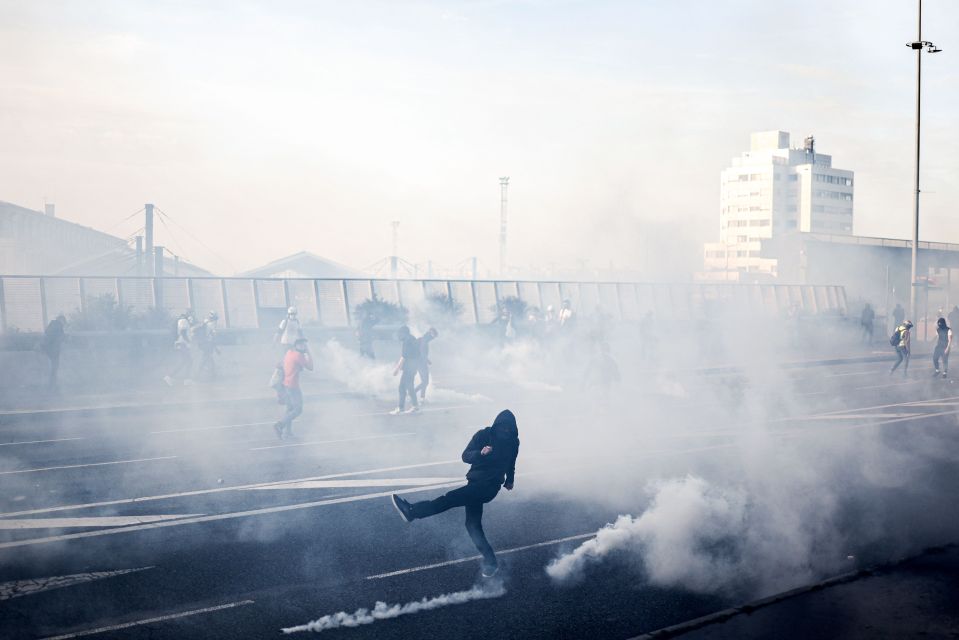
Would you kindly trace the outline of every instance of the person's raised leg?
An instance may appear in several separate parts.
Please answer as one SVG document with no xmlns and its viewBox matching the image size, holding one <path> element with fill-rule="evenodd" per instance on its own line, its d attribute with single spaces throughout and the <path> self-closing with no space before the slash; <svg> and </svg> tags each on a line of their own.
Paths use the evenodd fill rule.
<svg viewBox="0 0 959 640">
<path fill-rule="evenodd" d="M 456 507 L 464 506 L 474 498 L 472 488 L 468 485 L 455 489 L 435 499 L 410 504 L 410 514 L 415 519 L 426 518 L 443 512 Z"/>
<path fill-rule="evenodd" d="M 483 572 L 484 576 L 491 576 L 495 573 L 498 563 L 494 552 L 486 537 L 482 526 L 483 502 L 470 502 L 465 505 L 465 514 L 466 512 L 465 524 L 467 531 L 474 544 L 483 557 Z"/>
</svg>

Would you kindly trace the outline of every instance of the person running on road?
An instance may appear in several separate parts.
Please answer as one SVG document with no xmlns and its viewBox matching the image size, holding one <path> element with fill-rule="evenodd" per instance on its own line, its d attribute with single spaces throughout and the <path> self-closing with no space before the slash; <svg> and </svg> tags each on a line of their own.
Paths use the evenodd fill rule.
<svg viewBox="0 0 959 640">
<path fill-rule="evenodd" d="M 60 313 L 57 317 L 50 321 L 45 330 L 41 345 L 42 351 L 46 354 L 50 361 L 50 372 L 48 380 L 48 389 L 55 390 L 58 385 L 58 374 L 61 348 L 65 338 L 66 317 Z"/>
<path fill-rule="evenodd" d="M 862 340 L 867 342 L 867 344 L 872 344 L 873 340 L 873 333 L 875 316 L 875 312 L 869 303 L 865 303 L 861 315 Z"/>
<path fill-rule="evenodd" d="M 192 311 L 187 311 L 179 316 L 176 326 L 176 335 L 174 347 L 177 358 L 177 364 L 171 372 L 163 378 L 167 385 L 172 387 L 176 378 L 183 375 L 183 385 L 188 386 L 192 384 L 190 377 L 192 370 L 193 362 L 191 352 L 191 347 L 193 328 L 195 323 Z"/>
<path fill-rule="evenodd" d="M 399 328 L 397 335 L 402 344 L 401 356 L 393 372 L 394 377 L 402 371 L 398 389 L 398 407 L 389 413 L 396 415 L 404 412 L 411 413 L 419 411 L 417 396 L 414 385 L 414 379 L 420 365 L 420 346 L 418 340 L 413 337 L 408 327 L 404 325 Z M 409 412 L 405 410 L 406 399 L 408 395 L 412 403 Z"/>
<path fill-rule="evenodd" d="M 953 337 L 952 329 L 948 326 L 945 318 L 939 317 L 937 323 L 937 343 L 934 349 L 933 358 L 934 370 L 935 368 L 934 376 L 941 375 L 942 378 L 946 378 L 948 373 L 948 363 Z M 940 358 L 942 361 L 942 367 L 940 370 Z"/>
<path fill-rule="evenodd" d="M 205 320 L 196 330 L 194 334 L 194 340 L 197 344 L 201 355 L 200 362 L 197 369 L 197 380 L 201 379 L 201 375 L 205 373 L 210 381 L 215 380 L 217 375 L 214 355 L 219 354 L 219 350 L 216 344 L 216 327 L 218 320 L 218 315 L 215 311 L 211 311 Z"/>
<path fill-rule="evenodd" d="M 287 437 L 292 437 L 292 421 L 301 414 L 303 407 L 303 399 L 299 381 L 300 374 L 303 369 L 313 371 L 314 366 L 313 359 L 309 351 L 306 338 L 299 338 L 290 347 L 283 359 L 283 385 L 285 393 L 286 412 L 282 419 L 274 423 L 274 430 L 281 440 L 284 436 L 284 432 Z"/>
<path fill-rule="evenodd" d="M 295 343 L 299 339 L 304 337 L 299 319 L 296 307 L 290 306 L 287 311 L 287 315 L 280 323 L 274 337 L 274 344 L 281 344 L 285 354 Z"/>
<path fill-rule="evenodd" d="M 418 371 L 420 378 L 420 384 L 415 387 L 414 391 L 419 393 L 421 402 L 426 400 L 425 394 L 430 381 L 430 370 L 431 362 L 429 358 L 430 342 L 438 336 L 438 332 L 435 328 L 431 327 L 425 334 L 418 339 L 420 350 L 420 362 Z"/>
<path fill-rule="evenodd" d="M 392 494 L 392 502 L 399 513 L 407 522 L 432 516 L 460 506 L 465 507 L 466 520 L 465 526 L 474 544 L 483 556 L 482 573 L 484 577 L 492 577 L 498 571 L 498 563 L 494 552 L 485 535 L 482 525 L 483 505 L 493 500 L 498 493 L 501 486 L 511 491 L 514 487 L 515 466 L 520 444 L 515 416 L 511 411 L 505 410 L 499 413 L 491 426 L 475 432 L 462 454 L 463 462 L 472 465 L 466 476 L 467 484 L 433 500 L 410 503 L 396 494 Z"/>
<path fill-rule="evenodd" d="M 890 375 L 895 372 L 898 367 L 904 363 L 903 372 L 905 378 L 907 375 L 911 350 L 911 331 L 913 324 L 911 321 L 907 320 L 897 327 L 893 342 L 898 335 L 898 341 L 896 345 L 897 360 L 890 371 Z"/>
</svg>

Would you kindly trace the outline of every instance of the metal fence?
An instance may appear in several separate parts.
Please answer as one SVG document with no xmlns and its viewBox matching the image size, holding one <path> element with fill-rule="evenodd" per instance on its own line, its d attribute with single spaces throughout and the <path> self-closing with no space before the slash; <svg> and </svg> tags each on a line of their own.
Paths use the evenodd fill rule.
<svg viewBox="0 0 959 640">
<path fill-rule="evenodd" d="M 597 282 L 344 279 L 306 279 L 78 277 L 1 276 L 0 281 L 0 331 L 41 332 L 49 320 L 62 313 L 68 317 L 81 310 L 95 297 L 107 295 L 135 313 L 159 307 L 175 315 L 191 308 L 201 315 L 214 310 L 221 316 L 221 327 L 243 329 L 274 327 L 288 306 L 297 306 L 302 322 L 333 328 L 352 327 L 355 306 L 374 297 L 415 309 L 427 296 L 444 295 L 462 305 L 461 322 L 484 323 L 495 319 L 499 303 L 507 297 L 518 297 L 532 307 L 559 309 L 562 301 L 569 300 L 575 313 L 584 318 L 600 312 L 621 321 L 638 321 L 650 311 L 659 319 L 697 317 L 718 305 L 744 312 L 779 315 L 795 310 L 807 315 L 846 314 L 847 306 L 845 290 L 842 286 L 722 283 L 718 284 L 678 284 Z"/>
</svg>

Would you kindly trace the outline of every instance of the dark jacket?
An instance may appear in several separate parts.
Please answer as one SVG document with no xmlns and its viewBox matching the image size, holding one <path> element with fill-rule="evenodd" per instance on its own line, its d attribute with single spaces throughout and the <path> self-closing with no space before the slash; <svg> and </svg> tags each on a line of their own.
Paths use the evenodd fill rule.
<svg viewBox="0 0 959 640">
<path fill-rule="evenodd" d="M 477 431 L 470 441 L 462 455 L 463 462 L 472 465 L 466 476 L 469 482 L 495 482 L 501 484 L 510 484 L 514 482 L 515 465 L 519 447 L 518 431 L 515 417 L 510 410 L 504 410 L 496 418 L 492 426 Z M 486 446 L 492 446 L 492 451 L 483 457 L 480 452 Z"/>
</svg>

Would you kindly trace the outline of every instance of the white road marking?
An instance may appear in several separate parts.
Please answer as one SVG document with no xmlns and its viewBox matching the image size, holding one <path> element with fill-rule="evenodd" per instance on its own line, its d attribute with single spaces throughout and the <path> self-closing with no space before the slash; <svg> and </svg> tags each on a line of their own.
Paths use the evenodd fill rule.
<svg viewBox="0 0 959 640">
<path fill-rule="evenodd" d="M 854 388 L 853 390 L 867 390 L 883 388 L 893 386 L 907 386 L 919 384 L 923 382 L 919 380 L 912 381 L 892 382 L 884 384 L 867 386 L 859 387 Z"/>
<path fill-rule="evenodd" d="M 276 421 L 267 421 L 263 422 L 243 423 L 238 424 L 197 427 L 162 430 L 149 432 L 150 435 L 177 433 L 201 431 L 229 429 L 256 426 L 263 426 L 272 424 Z"/>
<path fill-rule="evenodd" d="M 227 609 L 254 604 L 254 600 L 244 600 L 235 602 L 162 616 L 126 623 L 108 626 L 50 637 L 43 640 L 65 640 L 108 632 L 120 630 L 142 625 L 146 625 Z"/>
<path fill-rule="evenodd" d="M 140 568 L 84 573 L 22 580 L 0 583 L 0 601 L 33 594 L 54 589 L 62 588 L 97 580 L 148 570 L 155 567 L 150 566 Z"/>
<path fill-rule="evenodd" d="M 115 461 L 50 467 L 5 471 L 0 471 L 0 475 L 7 475 L 69 469 L 83 468 L 112 465 L 126 464 L 174 459 L 178 456 L 164 456 L 162 457 Z"/>
<path fill-rule="evenodd" d="M 87 439 L 84 437 L 75 437 L 71 438 L 66 438 L 43 440 L 25 441 L 5 443 L 0 443 L 0 447 L 47 443 L 51 443 L 82 440 Z"/>
<path fill-rule="evenodd" d="M 329 479 L 355 476 L 376 473 L 382 473 L 461 463 L 460 459 L 450 459 L 441 461 L 431 462 L 333 474 L 289 480 L 277 481 L 189 491 L 176 493 L 130 498 L 81 504 L 66 505 L 5 513 L 0 513 L 0 517 L 12 517 L 57 512 L 68 510 L 75 510 L 123 504 L 130 504 L 151 501 L 250 489 L 277 484 L 283 484 L 292 482 Z"/>
<path fill-rule="evenodd" d="M 438 568 L 480 560 L 483 558 L 479 555 L 405 569 L 379 574 L 367 576 L 365 580 L 373 580 L 386 578 Z M 497 555 L 505 555 L 536 548 L 551 546 L 567 542 L 593 538 L 596 536 L 596 531 L 588 533 L 575 535 L 522 546 L 503 550 L 497 550 Z"/>
<path fill-rule="evenodd" d="M 464 480 L 451 483 L 432 485 L 415 488 L 356 495 L 315 501 L 235 512 L 203 516 L 117 528 L 104 529 L 96 531 L 82 532 L 40 538 L 11 541 L 0 543 L 0 549 L 24 547 L 40 544 L 109 535 L 206 522 L 221 521 L 252 516 L 300 510 L 337 504 L 363 501 L 390 496 L 394 493 L 401 494 L 444 488 L 449 488 L 462 485 Z"/>
<path fill-rule="evenodd" d="M 874 419 L 882 419 L 900 417 L 912 417 L 926 415 L 921 412 L 913 412 L 909 413 L 870 413 L 848 414 L 833 415 L 829 414 L 817 415 L 794 418 L 798 421 L 805 420 L 848 420 L 861 419 L 865 420 Z"/>
<path fill-rule="evenodd" d="M 315 446 L 329 444 L 358 441 L 401 437 L 417 435 L 415 432 L 406 432 L 404 433 L 375 435 L 317 441 L 312 441 L 297 443 L 250 448 L 249 451 L 259 451 L 294 447 Z"/>
<path fill-rule="evenodd" d="M 247 490 L 271 490 L 304 489 L 351 488 L 390 486 L 419 486 L 460 481 L 455 477 L 411 477 L 413 478 L 371 479 L 364 478 L 345 480 L 323 480 L 303 481 L 254 487 Z"/>
<path fill-rule="evenodd" d="M 118 527 L 162 521 L 188 517 L 196 517 L 204 514 L 171 514 L 166 515 L 102 516 L 66 518 L 52 518 L 0 519 L 0 530 L 14 530 L 50 528 L 54 529 L 69 528 Z"/>
</svg>

